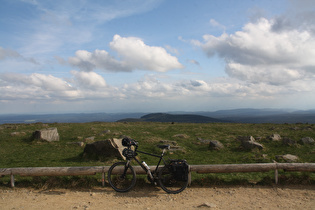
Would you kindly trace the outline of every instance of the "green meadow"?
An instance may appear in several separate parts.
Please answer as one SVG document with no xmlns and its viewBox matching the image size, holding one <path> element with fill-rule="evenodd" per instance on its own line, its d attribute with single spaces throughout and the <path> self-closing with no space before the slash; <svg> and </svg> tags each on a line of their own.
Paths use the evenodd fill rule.
<svg viewBox="0 0 315 210">
<path fill-rule="evenodd" d="M 278 155 L 292 154 L 298 156 L 301 163 L 315 163 L 315 146 L 299 144 L 299 140 L 304 137 L 310 137 L 315 139 L 315 125 L 311 124 L 249 124 L 227 123 L 169 123 L 147 122 L 130 122 L 126 123 L 120 122 L 93 122 L 91 123 L 57 123 L 45 124 L 41 123 L 27 124 L 6 124 L 0 125 L 0 168 L 29 167 L 55 167 L 78 166 L 108 166 L 119 160 L 115 158 L 102 158 L 93 160 L 84 158 L 83 153 L 84 148 L 72 143 L 82 141 L 86 138 L 94 136 L 94 142 L 112 138 L 119 138 L 123 135 L 128 136 L 139 142 L 139 150 L 158 154 L 162 151 L 157 146 L 163 140 L 176 141 L 183 151 L 169 152 L 165 158 L 177 158 L 186 159 L 190 165 L 209 164 L 232 164 L 255 163 L 272 163 Z M 204 174 L 192 174 L 193 183 L 202 185 L 209 184 L 272 184 L 274 180 L 274 171 L 261 173 Z M 315 184 L 315 174 L 308 172 L 287 172 L 279 171 L 280 183 Z M 42 129 L 56 126 L 60 137 L 60 141 L 51 143 L 32 140 L 32 132 Z M 257 142 L 264 146 L 263 150 L 254 149 L 249 151 L 242 148 L 240 143 L 236 138 L 240 136 L 253 136 Z M 268 137 L 275 133 L 280 134 L 282 138 L 286 137 L 295 140 L 298 144 L 286 145 L 279 141 L 271 141 Z M 219 151 L 209 149 L 209 145 L 199 140 L 218 140 L 226 147 Z M 158 163 L 155 157 L 139 154 L 139 158 L 151 165 Z M 55 177 L 54 180 L 66 180 L 66 182 L 79 182 L 83 177 Z M 17 177 L 17 183 L 28 182 L 31 186 L 35 178 L 23 177 Z M 88 185 L 100 182 L 100 175 L 87 177 L 83 180 L 90 180 Z M 37 179 L 36 184 L 46 182 L 53 178 L 42 177 Z M 1 177 L 0 185 L 8 185 L 9 177 Z M 282 159 L 276 162 L 284 162 Z"/>
</svg>

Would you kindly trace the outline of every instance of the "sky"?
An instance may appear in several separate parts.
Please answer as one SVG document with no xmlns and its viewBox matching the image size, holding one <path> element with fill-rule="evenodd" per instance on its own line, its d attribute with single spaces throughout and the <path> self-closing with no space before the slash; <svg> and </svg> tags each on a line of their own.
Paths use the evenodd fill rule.
<svg viewBox="0 0 315 210">
<path fill-rule="evenodd" d="M 44 113 L 139 112 L 194 111 L 211 111 L 244 108 L 315 109 L 315 0 L 197 0 L 53 0 L 0 0 L 0 114 Z"/>
</svg>

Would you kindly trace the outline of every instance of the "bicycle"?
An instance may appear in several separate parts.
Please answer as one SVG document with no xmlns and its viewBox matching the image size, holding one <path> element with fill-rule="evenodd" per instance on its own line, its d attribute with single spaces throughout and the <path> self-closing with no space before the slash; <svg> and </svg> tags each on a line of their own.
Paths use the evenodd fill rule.
<svg viewBox="0 0 315 210">
<path fill-rule="evenodd" d="M 136 182 L 136 173 L 134 169 L 131 164 L 131 160 L 135 160 L 145 171 L 148 176 L 148 180 L 152 183 L 156 185 L 158 183 L 163 190 L 168 193 L 174 194 L 182 192 L 186 188 L 188 184 L 188 179 L 189 167 L 186 160 L 173 160 L 165 161 L 163 157 L 167 149 L 171 149 L 169 145 L 160 145 L 158 146 L 162 151 L 161 155 L 152 154 L 138 150 L 138 142 L 132 139 L 128 138 L 122 138 L 122 144 L 125 148 L 122 153 L 126 160 L 125 162 L 116 162 L 109 168 L 108 173 L 108 181 L 111 186 L 115 191 L 120 192 L 126 192 L 130 190 L 135 186 Z M 153 156 L 159 158 L 159 160 L 154 171 L 151 172 L 150 168 L 143 160 L 141 163 L 137 157 L 138 153 Z M 159 167 L 163 160 L 164 165 L 163 167 Z M 134 149 L 133 151 L 132 146 Z"/>
</svg>

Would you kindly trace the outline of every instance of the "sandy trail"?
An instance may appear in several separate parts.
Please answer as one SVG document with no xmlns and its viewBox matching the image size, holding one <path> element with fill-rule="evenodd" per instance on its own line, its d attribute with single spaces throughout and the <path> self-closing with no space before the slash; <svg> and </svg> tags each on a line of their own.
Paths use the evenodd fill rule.
<svg viewBox="0 0 315 210">
<path fill-rule="evenodd" d="M 221 209 L 311 209 L 315 210 L 315 186 L 310 186 L 304 185 L 302 186 L 278 186 L 274 187 L 270 186 L 266 187 L 261 186 L 243 187 L 245 186 L 203 187 L 191 187 L 179 194 L 171 195 L 156 187 L 137 187 L 133 190 L 127 193 L 117 193 L 109 187 L 95 187 L 91 189 L 60 189 L 38 190 L 27 188 L 18 188 L 14 189 L 8 188 L 4 189 L 0 189 L 0 209 L 97 209 L 192 209 L 206 208 Z"/>
</svg>

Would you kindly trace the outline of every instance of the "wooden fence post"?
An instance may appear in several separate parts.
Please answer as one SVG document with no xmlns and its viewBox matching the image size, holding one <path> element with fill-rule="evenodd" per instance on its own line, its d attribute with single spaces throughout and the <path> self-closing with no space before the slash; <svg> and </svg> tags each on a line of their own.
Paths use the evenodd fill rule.
<svg viewBox="0 0 315 210">
<path fill-rule="evenodd" d="M 11 187 L 15 187 L 15 183 L 14 176 L 13 174 L 9 175 L 11 176 Z"/>
</svg>

